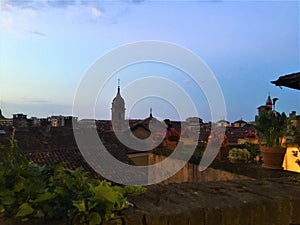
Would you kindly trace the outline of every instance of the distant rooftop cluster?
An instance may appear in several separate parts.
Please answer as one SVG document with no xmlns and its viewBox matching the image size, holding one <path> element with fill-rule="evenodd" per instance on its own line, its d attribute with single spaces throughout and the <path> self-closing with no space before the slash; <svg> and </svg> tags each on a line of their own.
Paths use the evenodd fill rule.
<svg viewBox="0 0 300 225">
<path fill-rule="evenodd" d="M 119 85 L 118 87 L 117 94 L 112 103 L 112 120 L 104 120 L 86 119 L 78 120 L 78 118 L 73 116 L 52 116 L 45 118 L 27 118 L 27 115 L 21 113 L 13 115 L 13 118 L 9 119 L 5 118 L 0 111 L 0 145 L 9 145 L 9 141 L 13 130 L 15 130 L 15 141 L 19 147 L 21 153 L 31 161 L 41 164 L 50 164 L 63 163 L 65 167 L 73 169 L 78 167 L 82 167 L 91 173 L 94 177 L 100 177 L 85 160 L 79 150 L 74 136 L 74 132 L 85 132 L 89 129 L 95 129 L 106 149 L 116 158 L 124 163 L 135 166 L 136 162 L 133 156 L 137 151 L 126 146 L 119 141 L 114 132 L 133 133 L 138 139 L 146 139 L 151 135 L 150 122 L 153 130 L 162 126 L 166 127 L 166 132 L 162 142 L 157 146 L 171 152 L 174 150 L 179 143 L 181 136 L 188 136 L 188 132 L 199 127 L 198 133 L 198 137 L 191 137 L 198 141 L 197 148 L 202 148 L 206 146 L 211 135 L 211 131 L 212 125 L 225 128 L 225 135 L 227 144 L 232 145 L 242 144 L 249 133 L 255 133 L 255 127 L 253 122 L 248 122 L 240 119 L 231 123 L 224 119 L 218 121 L 214 123 L 210 122 L 203 122 L 202 118 L 194 117 L 188 118 L 184 121 L 172 121 L 168 119 L 160 121 L 154 117 L 151 109 L 148 117 L 144 119 L 135 119 L 125 120 L 125 102 L 121 95 Z M 275 107 L 276 99 L 272 98 L 268 96 L 266 103 L 258 108 L 258 113 L 262 108 L 271 110 Z M 300 118 L 294 110 L 290 115 L 295 126 L 300 130 Z M 95 152 L 95 146 L 89 146 L 90 151 Z M 72 129 L 74 124 L 76 124 L 76 129 Z M 159 128 L 156 135 L 160 135 Z"/>
</svg>

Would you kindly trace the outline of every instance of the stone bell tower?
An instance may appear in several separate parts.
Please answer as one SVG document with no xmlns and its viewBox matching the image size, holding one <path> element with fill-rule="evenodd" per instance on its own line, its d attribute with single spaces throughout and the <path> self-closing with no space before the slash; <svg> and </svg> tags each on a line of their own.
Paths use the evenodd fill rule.
<svg viewBox="0 0 300 225">
<path fill-rule="evenodd" d="M 111 114 L 111 118 L 114 131 L 117 132 L 124 131 L 125 129 L 125 102 L 120 93 L 120 80 L 118 80 L 118 86 L 117 93 L 115 97 L 112 102 Z"/>
</svg>

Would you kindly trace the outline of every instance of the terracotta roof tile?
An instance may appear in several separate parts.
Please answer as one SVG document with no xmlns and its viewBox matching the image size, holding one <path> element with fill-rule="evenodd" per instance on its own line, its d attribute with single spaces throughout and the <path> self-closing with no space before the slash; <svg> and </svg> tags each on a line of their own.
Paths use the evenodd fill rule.
<svg viewBox="0 0 300 225">
<path fill-rule="evenodd" d="M 37 163 L 50 165 L 59 163 L 63 163 L 64 166 L 71 169 L 82 167 L 91 173 L 95 178 L 100 176 L 91 168 L 83 157 L 77 146 L 72 129 L 63 127 L 53 127 L 48 133 L 38 128 L 29 128 L 26 130 L 20 130 L 15 132 L 15 139 L 19 147 L 21 153 L 29 160 Z M 114 135 L 110 134 L 107 143 L 104 144 L 108 151 L 117 159 L 127 164 L 134 164 L 126 154 L 125 148 L 121 146 Z M 12 129 L 10 129 L 6 136 L 6 140 L 1 134 L 0 143 L 8 144 Z M 88 145 L 91 154 L 95 154 L 97 148 Z M 95 157 L 100 157 L 102 154 L 96 154 Z M 114 168 L 111 168 L 111 173 L 114 173 Z"/>
</svg>

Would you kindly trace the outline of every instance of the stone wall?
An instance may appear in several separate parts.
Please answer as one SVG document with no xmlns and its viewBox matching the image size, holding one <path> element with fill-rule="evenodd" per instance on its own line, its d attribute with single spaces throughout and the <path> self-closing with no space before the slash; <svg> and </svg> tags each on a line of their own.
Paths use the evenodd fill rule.
<svg viewBox="0 0 300 225">
<path fill-rule="evenodd" d="M 190 182 L 178 184 L 175 183 L 166 185 L 153 185 L 148 187 L 145 193 L 133 196 L 129 200 L 134 206 L 122 211 L 120 218 L 106 222 L 102 225 L 300 225 L 300 183 L 295 181 L 289 177 L 283 177 L 258 180 L 237 180 L 213 182 L 192 183 Z M 65 223 L 58 221 L 53 222 L 43 221 L 28 221 L 24 223 L 17 222 L 13 220 L 0 220 L 0 225 L 65 225 Z"/>
<path fill-rule="evenodd" d="M 134 206 L 128 209 L 124 210 L 124 215 L 121 220 L 115 222 L 120 225 L 222 225 L 281 225 L 300 224 L 300 184 L 290 180 L 289 178 L 274 178 L 263 180 L 247 180 L 220 182 L 188 183 L 163 185 L 156 185 L 149 187 L 146 193 L 134 197 L 130 199 Z"/>
<path fill-rule="evenodd" d="M 195 158 L 195 164 L 191 163 L 187 164 L 178 174 L 166 181 L 167 184 L 159 184 L 148 186 L 145 193 L 133 196 L 128 200 L 134 205 L 122 211 L 119 218 L 105 223 L 102 225 L 300 225 L 300 174 L 290 172 L 265 169 L 257 165 L 234 165 L 227 162 L 215 161 L 208 170 L 200 173 Z M 35 221 L 27 221 L 23 225 L 65 225 L 61 222 Z M 20 225 L 20 223 L 12 220 L 0 220 L 0 225 Z M 160 160 L 164 158 L 159 157 L 152 160 Z M 189 178 L 189 174 L 194 174 L 193 178 Z M 240 176 L 246 179 L 235 179 Z M 219 180 L 211 181 L 211 178 Z M 176 183 L 171 182 L 180 181 Z"/>
<path fill-rule="evenodd" d="M 161 184 L 149 186 L 146 193 L 132 197 L 130 200 L 134 206 L 123 211 L 123 216 L 119 219 L 114 221 L 110 221 L 111 225 L 225 225 L 300 225 L 300 174 L 285 171 L 265 169 L 257 165 L 246 164 L 236 165 L 227 162 L 216 160 L 212 163 L 211 167 L 203 172 L 199 172 L 198 168 L 199 158 L 193 158 L 188 164 L 175 175 Z M 149 154 L 149 160 L 150 164 L 163 160 L 165 156 L 157 154 Z"/>
<path fill-rule="evenodd" d="M 212 168 L 208 168 L 205 170 L 200 172 L 198 164 L 191 163 L 187 163 L 184 167 L 173 176 L 171 177 L 167 180 L 163 181 L 162 184 L 174 183 L 193 182 L 200 183 L 198 182 L 217 181 L 237 180 L 246 179 L 250 179 L 252 178 L 246 176 L 234 173 L 229 172 L 221 169 Z M 167 157 L 163 155 L 153 154 L 149 153 L 148 156 L 148 160 L 149 164 L 154 164 L 163 160 Z M 173 159 L 175 165 L 176 162 L 178 161 L 174 160 Z"/>
</svg>

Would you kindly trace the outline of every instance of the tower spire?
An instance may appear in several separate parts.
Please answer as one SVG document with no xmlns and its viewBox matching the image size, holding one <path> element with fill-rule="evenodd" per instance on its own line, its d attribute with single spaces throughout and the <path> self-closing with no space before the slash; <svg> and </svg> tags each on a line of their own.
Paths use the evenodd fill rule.
<svg viewBox="0 0 300 225">
<path fill-rule="evenodd" d="M 118 79 L 118 94 L 120 91 L 120 79 Z"/>
<path fill-rule="evenodd" d="M 112 102 L 111 114 L 111 118 L 114 131 L 119 132 L 119 131 L 123 131 L 125 128 L 125 102 L 120 93 L 120 79 L 118 79 L 118 90 L 116 95 Z"/>
</svg>

